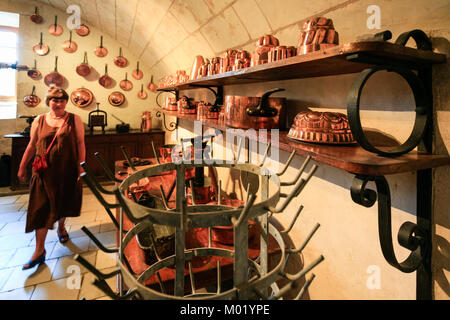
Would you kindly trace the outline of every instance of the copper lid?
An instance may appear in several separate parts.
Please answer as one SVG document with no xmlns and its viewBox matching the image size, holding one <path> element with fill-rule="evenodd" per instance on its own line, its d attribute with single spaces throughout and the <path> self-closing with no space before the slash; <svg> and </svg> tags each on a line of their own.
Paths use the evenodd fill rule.
<svg viewBox="0 0 450 320">
<path fill-rule="evenodd" d="M 88 106 L 89 105 L 90 105 L 93 100 L 93 96 L 92 92 L 88 89 L 84 88 L 79 88 L 72 92 L 71 97 L 71 101 L 75 106 L 83 108 Z"/>
<path fill-rule="evenodd" d="M 297 140 L 317 143 L 340 144 L 347 144 L 356 142 L 351 132 L 347 117 L 345 114 L 336 112 L 326 112 L 304 111 L 297 114 L 295 118 L 292 126 L 287 136 Z"/>
</svg>

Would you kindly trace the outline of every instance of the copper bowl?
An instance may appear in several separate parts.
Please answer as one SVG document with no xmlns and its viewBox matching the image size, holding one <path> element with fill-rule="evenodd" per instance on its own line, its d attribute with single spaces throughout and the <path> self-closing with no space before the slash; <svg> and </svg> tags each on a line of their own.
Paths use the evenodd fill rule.
<svg viewBox="0 0 450 320">
<path fill-rule="evenodd" d="M 308 142 L 328 144 L 351 144 L 356 142 L 353 136 L 349 125 L 347 116 L 345 114 L 336 112 L 326 112 L 304 111 L 297 114 L 295 118 L 292 126 L 287 136 L 293 139 Z"/>
<path fill-rule="evenodd" d="M 79 88 L 72 92 L 70 99 L 71 97 L 71 102 L 76 106 L 82 108 L 84 108 L 88 106 L 92 103 L 93 99 L 93 94 L 89 89 L 83 88 Z"/>
<path fill-rule="evenodd" d="M 114 106 L 119 106 L 123 104 L 125 100 L 125 96 L 120 92 L 116 91 L 112 93 L 111 93 L 108 98 L 109 103 Z"/>
</svg>

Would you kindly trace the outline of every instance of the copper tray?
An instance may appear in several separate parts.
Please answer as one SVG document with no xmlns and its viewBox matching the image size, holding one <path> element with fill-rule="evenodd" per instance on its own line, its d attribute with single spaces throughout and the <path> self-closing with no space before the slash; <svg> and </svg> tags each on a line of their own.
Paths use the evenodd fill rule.
<svg viewBox="0 0 450 320">
<path fill-rule="evenodd" d="M 79 88 L 75 90 L 71 93 L 70 99 L 71 97 L 71 102 L 76 106 L 82 108 L 89 106 L 92 102 L 94 97 L 92 92 L 88 89 L 84 88 Z"/>
<path fill-rule="evenodd" d="M 356 143 L 356 142 L 351 132 L 347 117 L 345 114 L 336 112 L 326 112 L 304 111 L 297 114 L 295 118 L 292 126 L 287 136 L 293 139 L 307 142 L 333 144 L 347 144 Z"/>
</svg>

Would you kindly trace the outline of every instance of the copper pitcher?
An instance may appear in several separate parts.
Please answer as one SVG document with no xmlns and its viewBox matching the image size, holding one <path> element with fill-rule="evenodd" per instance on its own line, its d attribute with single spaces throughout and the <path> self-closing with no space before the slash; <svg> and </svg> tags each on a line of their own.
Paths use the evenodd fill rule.
<svg viewBox="0 0 450 320">
<path fill-rule="evenodd" d="M 286 117 L 285 98 L 269 98 L 270 95 L 275 92 L 284 91 L 284 89 L 276 88 L 266 92 L 260 97 L 234 96 L 226 96 L 225 107 L 225 121 L 226 125 L 236 128 L 248 129 L 252 128 L 257 129 L 278 129 L 282 130 L 286 128 Z"/>
<path fill-rule="evenodd" d="M 152 119 L 151 112 L 149 111 L 145 111 L 142 113 L 141 120 L 141 131 L 145 132 L 149 132 L 151 130 L 152 126 Z"/>
</svg>

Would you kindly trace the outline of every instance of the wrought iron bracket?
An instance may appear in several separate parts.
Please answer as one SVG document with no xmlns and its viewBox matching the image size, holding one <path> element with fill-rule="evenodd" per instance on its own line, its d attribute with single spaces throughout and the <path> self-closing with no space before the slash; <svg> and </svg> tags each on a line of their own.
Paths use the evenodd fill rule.
<svg viewBox="0 0 450 320">
<path fill-rule="evenodd" d="M 403 223 L 398 232 L 397 238 L 400 245 L 405 248 L 411 251 L 408 257 L 403 262 L 399 262 L 396 257 L 393 246 L 391 223 L 391 201 L 389 185 L 384 176 L 372 176 L 356 175 L 351 186 L 351 196 L 353 201 L 365 207 L 371 207 L 378 201 L 378 230 L 380 243 L 383 255 L 389 264 L 405 273 L 409 273 L 417 270 L 423 263 L 428 254 L 430 247 L 429 234 L 430 230 L 425 229 L 422 225 L 420 226 L 411 222 L 407 222 Z M 366 188 L 366 184 L 370 181 L 374 181 L 376 186 L 376 191 Z"/>
<path fill-rule="evenodd" d="M 162 122 L 164 127 L 166 131 L 171 131 L 169 132 L 176 130 L 178 126 L 178 117 L 177 117 L 175 122 L 170 122 L 168 126 L 166 124 L 166 120 L 165 115 L 164 113 L 160 111 L 156 111 L 156 117 L 160 118 L 161 116 L 162 118 Z"/>
<path fill-rule="evenodd" d="M 222 106 L 224 102 L 223 90 L 223 86 L 212 86 L 204 85 L 192 84 L 189 86 L 195 87 L 204 88 L 209 90 L 214 93 L 215 97 L 215 101 L 213 105 L 213 107 L 215 107 Z M 213 90 L 213 88 L 216 88 L 216 90 Z"/>
</svg>

